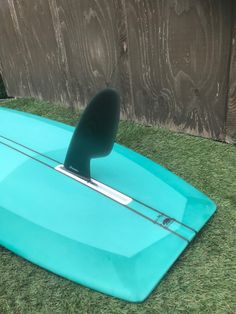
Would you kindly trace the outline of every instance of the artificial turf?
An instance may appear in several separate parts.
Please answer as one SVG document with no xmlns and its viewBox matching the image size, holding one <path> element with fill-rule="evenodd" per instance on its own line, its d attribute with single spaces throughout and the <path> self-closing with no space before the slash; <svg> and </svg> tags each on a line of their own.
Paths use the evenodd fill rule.
<svg viewBox="0 0 236 314">
<path fill-rule="evenodd" d="M 129 122 L 121 122 L 118 134 L 117 141 L 143 154 L 168 168 L 210 196 L 218 205 L 218 209 L 215 215 L 192 242 L 147 300 L 139 304 L 133 304 L 116 299 L 91 290 L 50 273 L 28 262 L 5 249 L 0 247 L 0 313 L 117 313 L 236 313 L 236 150 L 235 146 L 197 137 L 171 132 L 162 128 L 148 127 Z M 25 111 L 44 116 L 73 125 L 78 121 L 79 113 L 63 107 L 31 99 L 10 100 L 0 105 L 11 108 Z"/>
</svg>

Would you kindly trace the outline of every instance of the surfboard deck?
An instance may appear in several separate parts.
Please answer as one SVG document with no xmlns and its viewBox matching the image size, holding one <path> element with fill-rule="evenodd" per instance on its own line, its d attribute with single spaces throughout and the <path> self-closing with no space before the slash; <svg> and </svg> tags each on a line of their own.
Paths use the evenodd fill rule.
<svg viewBox="0 0 236 314">
<path fill-rule="evenodd" d="M 189 243 L 212 216 L 216 209 L 215 203 L 202 193 L 180 178 L 163 167 L 125 147 L 115 143 L 111 154 L 106 157 L 92 160 L 91 171 L 94 182 L 83 182 L 63 168 L 63 163 L 74 129 L 70 126 L 34 115 L 0 107 L 0 244 L 30 261 L 48 270 L 81 284 L 99 291 L 128 301 L 137 302 L 143 301 L 151 292 Z"/>
</svg>

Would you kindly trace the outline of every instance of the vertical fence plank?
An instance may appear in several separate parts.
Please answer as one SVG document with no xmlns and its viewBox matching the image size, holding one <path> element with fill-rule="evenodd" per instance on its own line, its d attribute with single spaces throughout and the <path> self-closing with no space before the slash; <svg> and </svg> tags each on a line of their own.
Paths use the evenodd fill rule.
<svg viewBox="0 0 236 314">
<path fill-rule="evenodd" d="M 184 130 L 190 133 L 220 139 L 224 138 L 225 107 L 227 95 L 228 65 L 230 45 L 231 9 L 231 1 L 211 0 L 154 1 L 150 0 L 144 1 L 125 0 L 128 19 L 128 33 L 132 83 L 133 87 L 135 119 L 153 124 L 159 123 L 173 129 Z"/>
<path fill-rule="evenodd" d="M 1 66 L 1 70 L 6 89 L 8 94 L 17 96 L 30 94 L 30 89 L 28 77 L 27 66 L 25 57 L 24 52 L 25 52 L 25 48 L 22 42 L 21 32 L 19 26 L 18 20 L 13 0 L 8 0 L 1 3 L 0 8 L 0 39 L 1 41 L 0 46 Z"/>
<path fill-rule="evenodd" d="M 114 1 L 102 0 L 97 1 L 93 0 L 74 0 L 68 1 L 60 0 L 56 0 L 59 14 L 59 21 L 60 21 L 65 52 L 67 57 L 68 66 L 70 77 L 69 83 L 73 92 L 72 101 L 79 106 L 83 106 L 88 102 L 90 97 L 95 94 L 98 90 L 107 86 L 115 86 L 119 85 L 119 72 L 113 72 L 118 62 L 118 33 L 116 27 L 115 10 Z"/>
<path fill-rule="evenodd" d="M 230 143 L 236 143 L 236 5 L 234 1 L 233 6 L 233 16 L 232 23 L 233 21 L 232 42 L 231 59 L 230 66 L 229 87 L 228 102 L 228 106 L 226 122 L 226 141 Z"/>
<path fill-rule="evenodd" d="M 122 98 L 122 108 L 121 112 L 124 118 L 127 119 L 132 120 L 134 116 L 134 108 L 133 104 L 134 104 L 132 84 L 131 76 L 130 59 L 128 45 L 128 40 L 127 13 L 125 9 L 125 0 L 115 0 L 116 16 L 116 22 L 119 38 L 119 49 L 118 62 L 117 66 L 119 70 L 120 76 L 120 87 Z"/>
<path fill-rule="evenodd" d="M 4 58 L 5 71 L 5 75 L 11 83 L 8 91 L 10 95 L 19 96 L 33 96 L 41 99 L 45 99 L 55 101 L 61 101 L 68 100 L 65 81 L 62 75 L 61 61 L 58 57 L 58 50 L 51 16 L 49 8 L 48 1 L 43 0 L 33 1 L 8 0 L 11 18 L 6 17 L 7 21 L 2 26 L 6 25 L 5 34 L 6 37 L 3 44 L 6 45 L 2 54 L 2 58 Z M 5 14 L 9 9 L 4 9 L 1 14 L 5 19 Z M 8 55 L 12 59 L 8 61 Z M 15 37 L 11 37 L 16 33 Z M 11 76 L 9 79 L 9 72 Z M 17 46 L 15 42 L 16 38 Z"/>
</svg>

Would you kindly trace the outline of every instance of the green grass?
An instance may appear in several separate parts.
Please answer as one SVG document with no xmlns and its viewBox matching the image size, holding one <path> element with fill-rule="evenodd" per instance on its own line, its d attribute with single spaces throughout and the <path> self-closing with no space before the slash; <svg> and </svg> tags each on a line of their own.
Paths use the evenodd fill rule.
<svg viewBox="0 0 236 314">
<path fill-rule="evenodd" d="M 231 145 L 191 136 L 171 132 L 167 130 L 144 126 L 133 123 L 121 122 L 118 135 L 119 142 L 145 155 L 168 168 L 210 196 L 218 205 L 218 211 L 199 235 L 189 246 L 151 295 L 143 304 L 131 304 L 99 293 L 73 283 L 50 273 L 28 262 L 0 247 L 0 313 L 117 313 L 232 313 L 236 313 L 236 147 Z M 30 100 L 12 100 L 1 105 L 20 110 L 27 111 L 71 124 L 76 124 L 79 114 L 68 109 L 29 99 Z"/>
</svg>

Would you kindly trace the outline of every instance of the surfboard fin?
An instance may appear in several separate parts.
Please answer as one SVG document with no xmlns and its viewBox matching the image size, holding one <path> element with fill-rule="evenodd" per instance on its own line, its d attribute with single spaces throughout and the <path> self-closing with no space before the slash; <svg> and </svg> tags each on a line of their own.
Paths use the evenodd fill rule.
<svg viewBox="0 0 236 314">
<path fill-rule="evenodd" d="M 118 128 L 120 111 L 120 99 L 118 93 L 112 89 L 105 89 L 98 93 L 91 101 L 86 108 L 74 132 L 69 146 L 64 164 L 64 167 L 68 170 L 90 181 L 90 160 L 93 158 L 102 157 L 108 155 L 112 150 Z"/>
</svg>

